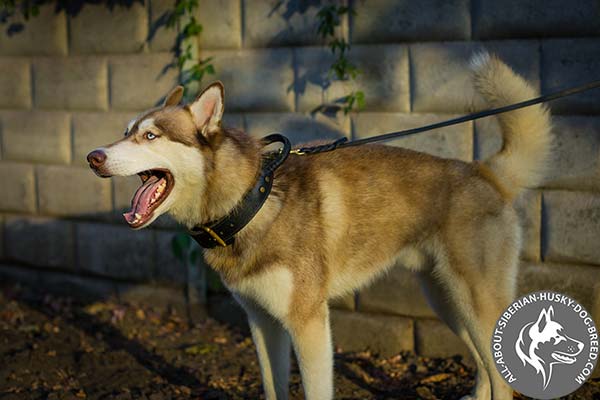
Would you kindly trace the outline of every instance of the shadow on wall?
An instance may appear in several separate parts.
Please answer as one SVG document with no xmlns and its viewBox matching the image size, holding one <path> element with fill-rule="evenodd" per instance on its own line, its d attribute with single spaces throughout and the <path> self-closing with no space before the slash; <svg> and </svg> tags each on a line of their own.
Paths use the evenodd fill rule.
<svg viewBox="0 0 600 400">
<path fill-rule="evenodd" d="M 55 4 L 55 13 L 57 14 L 64 11 L 69 16 L 74 17 L 78 15 L 84 6 L 89 5 L 96 5 L 100 2 L 97 0 L 40 0 L 33 2 L 18 2 L 16 8 L 11 11 L 8 6 L 4 7 L 0 12 L 0 24 L 7 24 L 6 31 L 9 36 L 20 32 L 27 28 L 23 21 L 11 21 L 12 17 L 18 12 L 25 16 L 25 19 L 35 17 L 40 6 L 47 4 Z M 116 6 L 129 8 L 136 3 L 144 4 L 145 0 L 103 0 L 102 3 L 104 3 L 108 9 L 112 11 Z M 162 21 L 166 22 L 166 18 Z"/>
</svg>

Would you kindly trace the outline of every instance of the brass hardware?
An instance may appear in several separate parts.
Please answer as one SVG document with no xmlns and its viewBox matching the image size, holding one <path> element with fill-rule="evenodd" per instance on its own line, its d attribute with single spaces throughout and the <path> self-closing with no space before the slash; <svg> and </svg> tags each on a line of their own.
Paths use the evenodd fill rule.
<svg viewBox="0 0 600 400">
<path fill-rule="evenodd" d="M 266 178 L 265 176 L 265 181 L 268 182 L 270 182 L 270 178 L 267 176 Z"/>
<path fill-rule="evenodd" d="M 265 188 L 261 186 L 259 189 L 260 192 L 263 193 L 265 192 Z"/>
<path fill-rule="evenodd" d="M 223 247 L 227 247 L 227 245 L 225 242 L 218 234 L 208 227 L 204 226 L 202 226 L 202 229 L 208 233 L 211 237 L 217 241 L 217 243 Z"/>
<path fill-rule="evenodd" d="M 290 150 L 290 154 L 303 155 L 307 154 L 306 153 L 301 151 L 300 149 L 292 149 L 294 150 Z"/>
</svg>

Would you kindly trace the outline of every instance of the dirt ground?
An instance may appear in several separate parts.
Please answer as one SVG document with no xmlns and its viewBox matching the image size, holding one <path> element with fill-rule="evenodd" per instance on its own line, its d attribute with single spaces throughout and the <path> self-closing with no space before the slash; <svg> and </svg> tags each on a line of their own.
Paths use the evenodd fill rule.
<svg viewBox="0 0 600 400">
<path fill-rule="evenodd" d="M 256 399 L 263 398 L 259 370 L 252 341 L 246 334 L 208 318 L 191 326 L 182 316 L 171 310 L 161 310 L 111 302 L 78 304 L 67 298 L 33 293 L 30 289 L 12 285 L 0 290 L 0 399 Z M 467 393 L 473 384 L 473 370 L 462 363 L 459 358 L 441 359 L 422 358 L 410 353 L 402 353 L 390 358 L 383 358 L 369 352 L 349 353 L 338 350 L 335 355 L 336 375 L 336 399 L 455 399 Z M 600 399 L 600 379 L 588 381 L 571 399 Z M 303 399 L 298 370 L 295 364 L 292 368 L 291 399 Z"/>
</svg>

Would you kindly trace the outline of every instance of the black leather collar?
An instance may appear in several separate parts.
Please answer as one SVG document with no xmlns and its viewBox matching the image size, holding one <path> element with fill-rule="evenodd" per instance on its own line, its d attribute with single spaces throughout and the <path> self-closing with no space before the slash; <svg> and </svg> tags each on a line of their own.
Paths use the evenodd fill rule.
<svg viewBox="0 0 600 400">
<path fill-rule="evenodd" d="M 259 176 L 256 183 L 244 196 L 238 205 L 226 216 L 218 220 L 194 227 L 188 232 L 199 245 L 205 248 L 213 248 L 218 246 L 226 247 L 234 243 L 236 234 L 244 228 L 260 210 L 267 199 L 271 191 L 273 183 L 274 172 L 286 159 L 290 152 L 291 148 L 290 142 L 285 136 L 278 134 L 273 134 L 263 138 L 262 142 L 266 145 L 277 142 L 283 143 L 283 147 L 278 151 L 265 154 Z"/>
</svg>

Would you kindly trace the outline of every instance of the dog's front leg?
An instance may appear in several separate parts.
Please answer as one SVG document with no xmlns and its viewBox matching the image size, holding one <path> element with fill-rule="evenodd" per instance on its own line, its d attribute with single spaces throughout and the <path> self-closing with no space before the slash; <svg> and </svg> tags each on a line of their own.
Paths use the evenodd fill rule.
<svg viewBox="0 0 600 400">
<path fill-rule="evenodd" d="M 318 312 L 306 317 L 291 322 L 290 332 L 300 369 L 306 400 L 327 400 L 333 398 L 333 358 L 329 314 L 326 303 Z"/>
<path fill-rule="evenodd" d="M 253 340 L 257 350 L 265 394 L 267 400 L 283 400 L 288 399 L 288 388 L 290 364 L 290 348 L 291 348 L 289 335 L 280 322 L 270 315 L 263 309 L 250 300 L 241 299 L 240 297 L 236 297 L 247 313 Z"/>
</svg>

